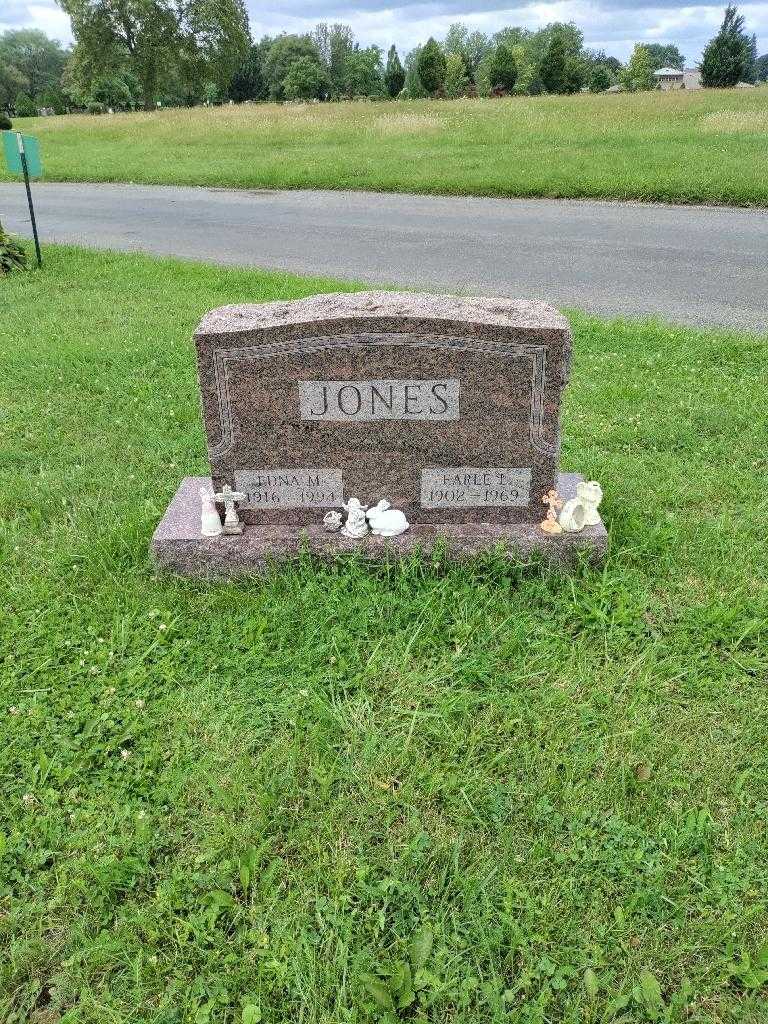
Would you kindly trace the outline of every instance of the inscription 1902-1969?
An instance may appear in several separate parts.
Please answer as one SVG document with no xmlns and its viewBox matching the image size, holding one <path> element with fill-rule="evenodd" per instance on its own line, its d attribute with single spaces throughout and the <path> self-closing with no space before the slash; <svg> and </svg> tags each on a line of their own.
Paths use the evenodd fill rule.
<svg viewBox="0 0 768 1024">
<path fill-rule="evenodd" d="M 522 507 L 529 504 L 532 473 L 531 469 L 458 467 L 454 468 L 435 468 L 423 470 L 421 478 L 421 506 L 430 509 L 473 507 Z"/>
<path fill-rule="evenodd" d="M 455 379 L 437 380 L 401 380 L 343 381 L 317 380 L 299 381 L 299 406 L 302 420 L 353 422 L 382 420 L 449 421 L 459 419 L 459 381 Z"/>
</svg>

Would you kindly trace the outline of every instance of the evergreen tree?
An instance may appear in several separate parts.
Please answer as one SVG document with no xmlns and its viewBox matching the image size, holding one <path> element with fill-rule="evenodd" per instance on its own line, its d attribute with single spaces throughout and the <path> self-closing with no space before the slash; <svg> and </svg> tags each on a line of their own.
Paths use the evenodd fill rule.
<svg viewBox="0 0 768 1024">
<path fill-rule="evenodd" d="M 758 80 L 758 59 L 757 38 L 754 33 L 749 40 L 747 66 L 744 73 L 743 80 L 752 84 L 756 84 Z"/>
<path fill-rule="evenodd" d="M 247 57 L 234 74 L 229 87 L 229 98 L 239 103 L 248 100 L 266 99 L 266 84 L 263 73 L 264 43 L 251 46 Z"/>
<path fill-rule="evenodd" d="M 518 75 L 518 67 L 511 46 L 501 42 L 496 49 L 492 57 L 489 69 L 489 78 L 491 89 L 496 93 L 511 93 L 514 88 Z"/>
<path fill-rule="evenodd" d="M 706 87 L 722 88 L 735 86 L 744 76 L 748 70 L 750 55 L 750 39 L 743 30 L 745 18 L 738 14 L 736 6 L 730 3 L 726 9 L 723 22 L 719 32 L 708 44 L 704 51 L 701 64 L 702 84 Z"/>
<path fill-rule="evenodd" d="M 431 37 L 420 51 L 417 62 L 417 72 L 422 85 L 428 95 L 435 96 L 443 90 L 447 71 L 445 55 L 439 45 L 434 38 Z"/>
<path fill-rule="evenodd" d="M 539 77 L 544 87 L 548 93 L 560 93 L 565 91 L 566 81 L 566 62 L 565 43 L 563 37 L 559 34 L 554 34 L 542 58 L 539 70 Z"/>
<path fill-rule="evenodd" d="M 403 89 L 405 82 L 405 72 L 403 68 L 395 46 L 393 45 L 389 49 L 384 79 L 386 88 L 388 95 L 392 98 L 399 96 Z"/>
<path fill-rule="evenodd" d="M 768 53 L 759 57 L 756 62 L 756 80 L 759 82 L 764 82 L 768 81 Z"/>
<path fill-rule="evenodd" d="M 445 92 L 447 97 L 453 99 L 465 96 L 471 84 L 464 61 L 460 53 L 452 52 L 447 55 L 446 62 Z"/>
<path fill-rule="evenodd" d="M 628 91 L 648 91 L 653 89 L 656 83 L 653 73 L 653 68 L 647 47 L 641 44 L 636 44 L 629 61 L 621 76 L 621 82 Z"/>
<path fill-rule="evenodd" d="M 403 90 L 403 94 L 409 99 L 416 99 L 425 98 L 429 95 L 424 88 L 418 73 L 418 63 L 423 47 L 417 46 L 407 54 L 404 65 L 405 79 Z"/>
<path fill-rule="evenodd" d="M 600 93 L 604 92 L 611 86 L 612 82 L 610 74 L 607 68 L 602 64 L 598 64 L 593 69 L 589 85 L 590 92 L 595 93 Z"/>
</svg>

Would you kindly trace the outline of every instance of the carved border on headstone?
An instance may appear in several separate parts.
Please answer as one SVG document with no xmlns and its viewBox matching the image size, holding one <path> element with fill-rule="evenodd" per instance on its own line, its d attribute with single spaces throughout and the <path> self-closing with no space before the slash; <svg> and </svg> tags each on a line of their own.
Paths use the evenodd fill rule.
<svg viewBox="0 0 768 1024">
<path fill-rule="evenodd" d="M 546 379 L 546 346 L 533 344 L 496 342 L 468 337 L 458 337 L 427 334 L 362 332 L 354 335 L 335 335 L 311 337 L 238 348 L 217 349 L 214 353 L 214 371 L 218 404 L 220 440 L 218 444 L 208 446 L 211 459 L 225 455 L 233 447 L 234 435 L 229 379 L 229 371 L 232 364 L 253 359 L 265 359 L 285 355 L 312 354 L 328 350 L 359 347 L 400 345 L 406 347 L 464 351 L 514 357 L 530 357 L 532 361 L 529 433 L 531 446 L 540 454 L 549 455 L 557 454 L 557 447 L 548 444 L 544 435 L 544 406 Z"/>
</svg>

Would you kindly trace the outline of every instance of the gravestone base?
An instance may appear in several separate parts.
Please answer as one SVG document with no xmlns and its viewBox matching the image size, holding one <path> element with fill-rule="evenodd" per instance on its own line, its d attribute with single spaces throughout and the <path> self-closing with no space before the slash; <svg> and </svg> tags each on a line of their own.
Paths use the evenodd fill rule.
<svg viewBox="0 0 768 1024">
<path fill-rule="evenodd" d="M 404 557 L 416 550 L 430 552 L 436 544 L 441 545 L 449 557 L 456 560 L 468 559 L 502 547 L 511 558 L 524 558 L 535 553 L 554 563 L 571 564 L 583 549 L 593 562 L 601 562 L 607 551 L 607 532 L 602 522 L 578 533 L 546 534 L 535 524 L 414 524 L 406 533 L 394 538 L 369 536 L 361 541 L 325 531 L 320 522 L 323 512 L 319 512 L 317 526 L 246 525 L 242 534 L 237 536 L 202 537 L 200 530 L 200 487 L 212 488 L 211 477 L 187 477 L 183 481 L 153 536 L 150 550 L 159 569 L 188 577 L 225 579 L 265 573 L 270 564 L 295 558 L 303 550 L 331 561 L 339 555 L 356 553 L 367 559 L 376 560 Z M 557 482 L 557 488 L 564 501 L 576 496 L 576 484 L 584 479 L 580 474 L 560 473 Z M 542 504 L 542 521 L 546 511 Z"/>
</svg>

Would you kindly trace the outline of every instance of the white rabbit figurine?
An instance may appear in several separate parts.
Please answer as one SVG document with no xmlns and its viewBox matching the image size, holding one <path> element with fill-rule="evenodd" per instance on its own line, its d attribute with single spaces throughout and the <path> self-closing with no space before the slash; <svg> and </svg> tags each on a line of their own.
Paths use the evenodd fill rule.
<svg viewBox="0 0 768 1024">
<path fill-rule="evenodd" d="M 396 509 L 392 509 L 389 502 L 382 500 L 367 512 L 367 517 L 373 535 L 385 537 L 395 537 L 407 531 L 410 525 L 402 511 Z"/>
</svg>

